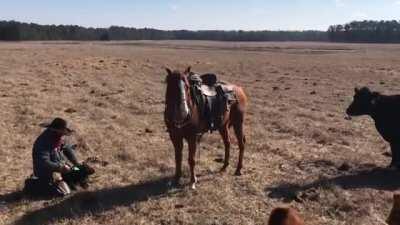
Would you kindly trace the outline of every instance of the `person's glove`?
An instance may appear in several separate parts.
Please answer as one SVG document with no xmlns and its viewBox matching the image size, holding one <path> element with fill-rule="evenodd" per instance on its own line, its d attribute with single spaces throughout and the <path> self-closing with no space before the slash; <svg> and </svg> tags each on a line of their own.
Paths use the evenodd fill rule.
<svg viewBox="0 0 400 225">
<path fill-rule="evenodd" d="M 59 171 L 63 174 L 65 174 L 71 171 L 71 167 L 69 165 L 65 164 L 61 167 L 61 171 Z"/>
</svg>

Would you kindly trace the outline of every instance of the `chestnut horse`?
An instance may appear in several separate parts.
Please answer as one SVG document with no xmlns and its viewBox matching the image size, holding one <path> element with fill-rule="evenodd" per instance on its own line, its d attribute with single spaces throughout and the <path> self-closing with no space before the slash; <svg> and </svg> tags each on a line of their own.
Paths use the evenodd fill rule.
<svg viewBox="0 0 400 225">
<path fill-rule="evenodd" d="M 181 176 L 183 140 L 187 141 L 189 150 L 188 159 L 190 170 L 190 180 L 191 188 L 194 189 L 197 181 L 194 170 L 195 166 L 195 157 L 198 134 L 205 130 L 207 126 L 207 121 L 201 120 L 197 106 L 194 102 L 190 90 L 190 86 L 188 77 L 191 73 L 190 67 L 182 73 L 178 71 L 172 71 L 166 68 L 168 74 L 166 80 L 167 85 L 166 96 L 166 106 L 164 115 L 165 123 L 175 150 L 175 163 L 176 165 L 175 182 L 179 183 Z M 242 88 L 233 84 L 233 89 L 237 100 L 231 105 L 230 110 L 224 113 L 221 125 L 218 132 L 221 134 L 225 148 L 224 164 L 220 172 L 225 171 L 229 164 L 230 152 L 230 141 L 229 128 L 233 126 L 238 142 L 239 150 L 239 158 L 235 175 L 240 176 L 243 162 L 244 151 L 246 139 L 243 130 L 243 125 L 246 106 L 247 102 L 247 98 Z"/>
</svg>

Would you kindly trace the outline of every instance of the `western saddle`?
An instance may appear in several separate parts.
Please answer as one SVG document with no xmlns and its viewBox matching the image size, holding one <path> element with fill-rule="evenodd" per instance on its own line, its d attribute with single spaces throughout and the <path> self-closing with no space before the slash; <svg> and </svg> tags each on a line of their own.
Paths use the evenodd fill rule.
<svg viewBox="0 0 400 225">
<path fill-rule="evenodd" d="M 233 85 L 228 84 L 218 80 L 216 75 L 211 73 L 200 75 L 194 73 L 190 73 L 189 80 L 192 98 L 198 107 L 200 118 L 207 121 L 208 125 L 208 130 L 211 132 L 219 129 L 222 124 L 223 117 L 225 113 L 230 110 L 230 106 L 236 101 L 236 97 L 233 89 Z"/>
</svg>

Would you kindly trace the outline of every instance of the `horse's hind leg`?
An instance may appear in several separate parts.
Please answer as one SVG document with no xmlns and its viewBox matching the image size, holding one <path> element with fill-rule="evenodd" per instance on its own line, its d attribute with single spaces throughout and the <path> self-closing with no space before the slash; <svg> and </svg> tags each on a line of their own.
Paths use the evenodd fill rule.
<svg viewBox="0 0 400 225">
<path fill-rule="evenodd" d="M 228 124 L 225 124 L 219 131 L 222 137 L 224 143 L 225 151 L 224 164 L 222 168 L 221 167 L 221 172 L 225 172 L 227 167 L 229 166 L 230 152 L 230 141 L 229 128 Z"/>
<path fill-rule="evenodd" d="M 243 130 L 243 115 L 241 115 L 240 118 L 236 118 L 239 120 L 234 121 L 233 126 L 238 142 L 239 150 L 239 156 L 237 168 L 235 174 L 235 175 L 240 176 L 241 174 L 241 170 L 243 166 L 243 162 L 245 143 L 245 138 Z"/>
</svg>

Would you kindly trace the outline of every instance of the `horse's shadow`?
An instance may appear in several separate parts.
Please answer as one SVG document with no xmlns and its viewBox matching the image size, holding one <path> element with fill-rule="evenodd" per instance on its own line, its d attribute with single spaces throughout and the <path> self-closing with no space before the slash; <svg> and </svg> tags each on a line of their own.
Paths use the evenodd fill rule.
<svg viewBox="0 0 400 225">
<path fill-rule="evenodd" d="M 99 213 L 110 210 L 117 206 L 127 206 L 138 202 L 145 201 L 150 198 L 157 198 L 173 193 L 171 183 L 172 178 L 161 178 L 161 179 L 150 181 L 143 183 L 120 187 L 89 192 L 81 192 L 57 204 L 28 213 L 14 223 L 18 225 L 37 224 L 43 225 L 50 224 L 54 221 L 63 219 L 78 218 L 88 214 Z"/>
<path fill-rule="evenodd" d="M 276 186 L 272 187 L 268 187 L 264 190 L 270 198 L 282 199 L 285 201 L 289 202 L 293 200 L 297 200 L 299 193 L 312 189 L 325 188 L 331 186 L 337 186 L 343 189 L 354 189 L 367 188 L 379 190 L 394 191 L 400 189 L 400 172 L 383 168 L 370 168 L 351 172 L 346 174 L 337 176 L 332 178 L 323 178 L 313 182 L 306 184 L 301 185 L 293 183 L 282 183 Z"/>
</svg>

